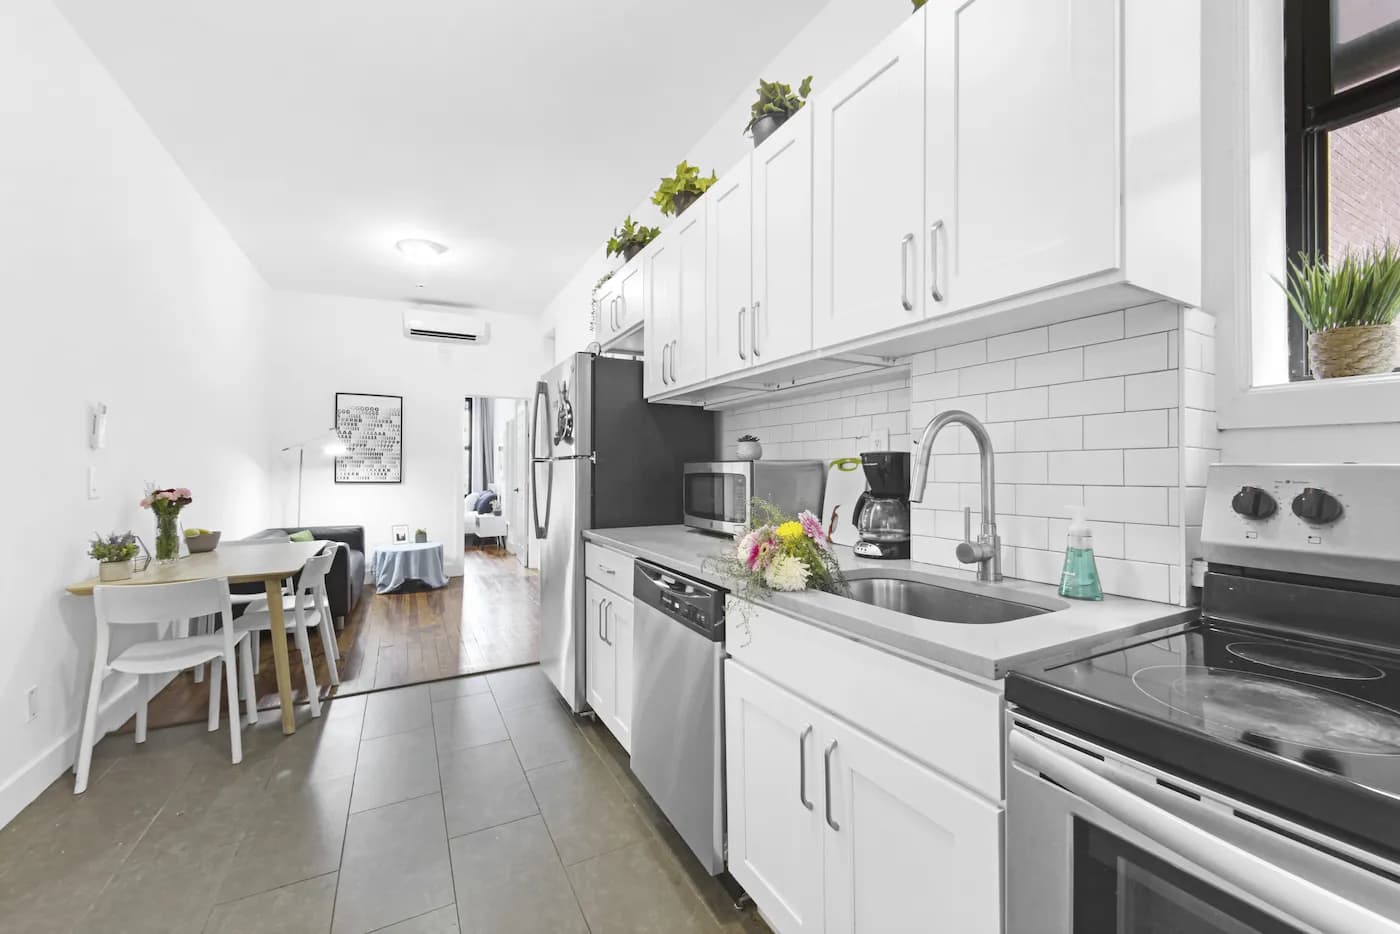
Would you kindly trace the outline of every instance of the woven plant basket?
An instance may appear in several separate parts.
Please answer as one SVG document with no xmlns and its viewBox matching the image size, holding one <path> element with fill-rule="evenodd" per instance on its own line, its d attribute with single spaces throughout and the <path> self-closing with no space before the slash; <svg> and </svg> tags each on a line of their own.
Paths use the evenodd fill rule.
<svg viewBox="0 0 1400 934">
<path fill-rule="evenodd" d="M 1308 340 L 1311 367 L 1315 378 L 1324 379 L 1388 373 L 1397 366 L 1397 350 L 1400 346 L 1400 333 L 1394 325 L 1371 325 L 1366 326 L 1342 327 L 1310 334 Z"/>
</svg>

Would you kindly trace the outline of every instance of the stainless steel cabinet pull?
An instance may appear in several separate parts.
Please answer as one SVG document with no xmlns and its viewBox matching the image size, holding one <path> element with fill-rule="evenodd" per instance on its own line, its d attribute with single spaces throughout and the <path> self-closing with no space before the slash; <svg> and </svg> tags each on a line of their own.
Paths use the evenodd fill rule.
<svg viewBox="0 0 1400 934">
<path fill-rule="evenodd" d="M 759 344 L 760 318 L 761 303 L 755 300 L 752 305 L 752 313 L 751 340 L 750 345 L 752 354 L 755 359 L 761 356 Z"/>
<path fill-rule="evenodd" d="M 900 242 L 901 260 L 901 302 L 906 311 L 914 310 L 914 305 L 910 297 L 909 278 L 910 263 L 909 258 L 909 248 L 913 243 L 915 234 L 909 233 L 904 236 Z"/>
<path fill-rule="evenodd" d="M 668 383 L 673 385 L 676 381 L 676 341 L 673 340 L 667 343 L 667 354 L 669 362 L 669 376 Z"/>
<path fill-rule="evenodd" d="M 611 634 L 611 609 L 614 602 L 610 599 L 606 601 L 606 612 L 604 615 L 604 632 L 603 639 L 607 644 L 612 645 Z"/>
<path fill-rule="evenodd" d="M 600 599 L 598 602 L 598 636 L 600 640 L 606 642 L 604 635 L 603 625 L 604 613 L 604 607 L 606 600 Z"/>
<path fill-rule="evenodd" d="M 813 733 L 813 727 L 808 724 L 799 736 L 799 800 L 803 807 L 809 811 L 813 810 L 813 804 L 806 798 L 806 759 L 805 746 L 807 738 Z"/>
<path fill-rule="evenodd" d="M 744 322 L 747 310 L 741 307 L 738 312 L 737 321 L 738 355 L 741 360 L 748 360 L 744 347 L 745 343 L 744 338 Z"/>
<path fill-rule="evenodd" d="M 667 385 L 668 381 L 666 371 L 666 360 L 669 349 L 669 342 L 662 346 L 660 353 L 660 378 L 663 385 Z"/>
<path fill-rule="evenodd" d="M 929 235 L 931 260 L 930 271 L 930 292 L 932 299 L 936 302 L 942 302 L 945 298 L 939 286 L 938 245 L 938 235 L 945 224 L 941 219 L 936 221 L 930 226 Z"/>
<path fill-rule="evenodd" d="M 832 740 L 828 745 L 824 753 L 824 779 L 825 815 L 826 821 L 833 831 L 840 832 L 840 826 L 834 819 L 832 815 L 831 770 L 831 757 L 837 746 L 837 740 Z"/>
<path fill-rule="evenodd" d="M 617 299 L 618 304 L 617 311 L 617 326 L 619 330 L 626 318 L 626 310 L 625 295 L 619 295 Z"/>
</svg>

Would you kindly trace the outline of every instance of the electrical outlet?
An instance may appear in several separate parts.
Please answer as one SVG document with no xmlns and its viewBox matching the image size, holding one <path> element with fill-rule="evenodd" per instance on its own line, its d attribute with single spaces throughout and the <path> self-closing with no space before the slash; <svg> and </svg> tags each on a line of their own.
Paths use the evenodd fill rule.
<svg viewBox="0 0 1400 934">
<path fill-rule="evenodd" d="M 99 498 L 99 492 L 97 480 L 97 468 L 93 465 L 89 465 L 87 473 L 87 496 L 89 500 L 95 500 Z"/>
<path fill-rule="evenodd" d="M 26 722 L 32 722 L 36 720 L 39 714 L 38 705 L 39 701 L 38 696 L 38 685 L 33 685 L 27 691 L 27 718 Z"/>
<path fill-rule="evenodd" d="M 860 452 L 875 452 L 888 450 L 890 444 L 888 428 L 873 429 L 869 434 L 858 439 L 858 447 Z"/>
</svg>

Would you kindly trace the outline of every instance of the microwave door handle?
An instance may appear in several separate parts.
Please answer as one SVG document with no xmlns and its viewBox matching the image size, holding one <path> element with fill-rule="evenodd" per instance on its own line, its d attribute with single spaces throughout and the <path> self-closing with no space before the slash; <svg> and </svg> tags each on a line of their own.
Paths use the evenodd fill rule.
<svg viewBox="0 0 1400 934">
<path fill-rule="evenodd" d="M 1392 921 L 1230 843 L 1149 802 L 1089 766 L 1069 758 L 1019 729 L 1012 729 L 1007 742 L 1013 759 L 1040 773 L 1070 793 L 1159 844 L 1181 858 L 1199 866 L 1285 913 L 1289 918 L 1312 929 L 1372 934 L 1400 934 L 1400 921 Z"/>
</svg>

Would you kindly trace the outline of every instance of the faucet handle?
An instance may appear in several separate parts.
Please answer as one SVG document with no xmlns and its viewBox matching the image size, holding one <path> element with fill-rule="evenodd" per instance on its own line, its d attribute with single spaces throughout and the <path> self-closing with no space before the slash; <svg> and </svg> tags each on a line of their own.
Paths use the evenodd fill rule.
<svg viewBox="0 0 1400 934">
<path fill-rule="evenodd" d="M 971 527 L 971 507 L 965 506 L 963 510 L 964 526 L 964 542 L 972 542 Z"/>
</svg>

